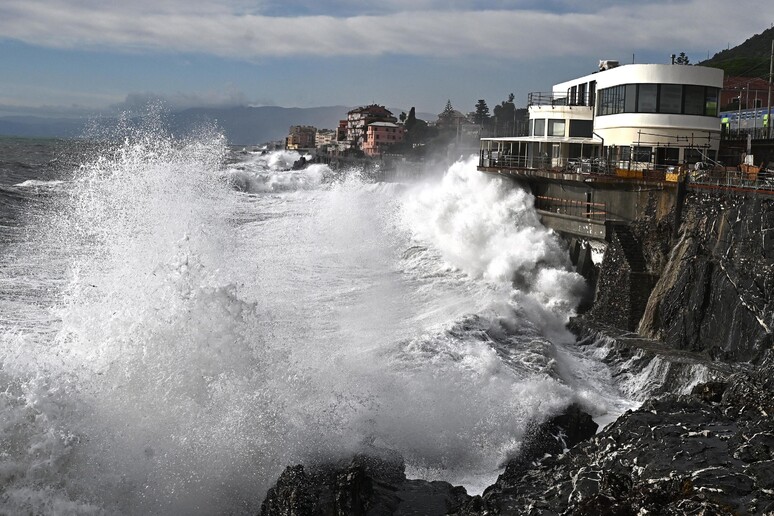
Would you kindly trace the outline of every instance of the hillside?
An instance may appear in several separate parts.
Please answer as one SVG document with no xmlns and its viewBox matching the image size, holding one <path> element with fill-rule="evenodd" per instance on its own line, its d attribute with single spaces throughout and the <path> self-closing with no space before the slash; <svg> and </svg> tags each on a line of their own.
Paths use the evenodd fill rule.
<svg viewBox="0 0 774 516">
<path fill-rule="evenodd" d="M 724 70 L 727 76 L 758 77 L 768 79 L 771 50 L 772 40 L 774 40 L 774 26 L 758 34 L 754 35 L 738 46 L 716 53 L 711 59 L 700 62 L 699 65 L 720 68 Z"/>
</svg>

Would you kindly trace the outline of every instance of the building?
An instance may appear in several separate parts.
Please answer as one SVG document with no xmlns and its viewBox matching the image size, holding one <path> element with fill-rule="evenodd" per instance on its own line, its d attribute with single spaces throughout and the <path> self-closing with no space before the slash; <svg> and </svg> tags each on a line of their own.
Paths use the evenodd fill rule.
<svg viewBox="0 0 774 516">
<path fill-rule="evenodd" d="M 321 129 L 316 132 L 315 139 L 315 147 L 319 148 L 327 146 L 335 142 L 336 140 L 336 131 L 329 129 Z"/>
<path fill-rule="evenodd" d="M 285 143 L 285 149 L 290 150 L 308 149 L 316 147 L 315 142 L 317 130 L 314 126 L 305 126 L 297 125 L 290 127 L 289 134 L 286 138 Z"/>
<path fill-rule="evenodd" d="M 723 82 L 723 70 L 706 67 L 663 64 L 629 64 L 620 66 L 614 61 L 601 61 L 597 72 L 555 85 L 550 93 L 531 93 L 528 99 L 529 135 L 524 137 L 482 139 L 482 166 L 488 166 L 493 161 L 505 166 L 564 170 L 587 167 L 603 167 L 609 172 L 619 170 L 665 170 L 672 166 L 716 159 L 720 139 L 719 98 Z"/>
<path fill-rule="evenodd" d="M 720 102 L 721 111 L 745 109 L 762 108 L 768 106 L 768 95 L 769 85 L 768 81 L 760 78 L 756 78 L 733 76 L 729 76 L 724 79 Z"/>
<path fill-rule="evenodd" d="M 362 150 L 364 144 L 366 140 L 368 126 L 375 122 L 381 122 L 396 123 L 397 119 L 383 106 L 374 104 L 357 108 L 348 112 L 347 119 L 347 128 L 346 139 L 351 146 Z"/>
<path fill-rule="evenodd" d="M 403 126 L 390 122 L 373 122 L 367 126 L 366 137 L 362 149 L 365 154 L 372 157 L 381 155 L 387 149 L 394 144 L 402 142 L 404 137 L 404 130 Z"/>
</svg>

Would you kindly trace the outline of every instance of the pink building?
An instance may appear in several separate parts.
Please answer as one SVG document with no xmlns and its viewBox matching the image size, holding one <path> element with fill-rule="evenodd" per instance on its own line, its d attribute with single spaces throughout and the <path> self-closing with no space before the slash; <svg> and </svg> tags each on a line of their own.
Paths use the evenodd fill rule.
<svg viewBox="0 0 774 516">
<path fill-rule="evenodd" d="M 403 126 L 388 122 L 372 122 L 367 127 L 366 136 L 362 149 L 365 154 L 369 156 L 378 156 L 392 145 L 402 142 L 404 137 L 404 130 Z"/>
<path fill-rule="evenodd" d="M 367 127 L 375 122 L 386 122 L 393 123 L 398 122 L 396 118 L 392 116 L 392 113 L 383 106 L 373 104 L 366 106 L 357 108 L 348 112 L 347 119 L 347 135 L 346 139 L 350 142 L 351 146 L 357 148 L 363 148 L 366 139 L 367 131 Z"/>
</svg>

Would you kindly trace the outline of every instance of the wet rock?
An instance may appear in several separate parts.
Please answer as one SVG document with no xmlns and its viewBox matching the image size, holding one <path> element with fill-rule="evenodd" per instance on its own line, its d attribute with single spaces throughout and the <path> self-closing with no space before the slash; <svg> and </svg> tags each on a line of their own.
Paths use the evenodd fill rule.
<svg viewBox="0 0 774 516">
<path fill-rule="evenodd" d="M 562 515 L 713 514 L 762 514 L 774 506 L 774 457 L 772 453 L 774 422 L 768 410 L 774 395 L 770 387 L 773 368 L 767 367 L 756 371 L 731 375 L 724 390 L 720 382 L 699 386 L 689 395 L 667 395 L 647 401 L 637 410 L 627 412 L 607 428 L 563 454 L 532 462 L 521 469 L 518 475 L 502 475 L 495 485 L 460 509 L 459 515 L 508 514 Z"/>
<path fill-rule="evenodd" d="M 430 516 L 446 514 L 455 511 L 470 498 L 463 487 L 455 487 L 445 482 L 431 482 L 420 480 L 406 480 L 403 461 L 395 456 L 388 458 L 360 455 L 353 458 L 349 463 L 333 465 L 329 464 L 315 467 L 308 472 L 300 465 L 287 467 L 274 486 L 269 490 L 261 508 L 261 516 L 368 516 L 421 514 Z"/>
</svg>

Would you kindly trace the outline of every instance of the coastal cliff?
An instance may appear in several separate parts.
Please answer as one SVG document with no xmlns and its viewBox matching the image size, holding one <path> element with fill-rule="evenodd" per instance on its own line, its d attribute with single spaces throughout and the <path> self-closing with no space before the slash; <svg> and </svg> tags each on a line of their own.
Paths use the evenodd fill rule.
<svg viewBox="0 0 774 516">
<path fill-rule="evenodd" d="M 448 484 L 406 480 L 402 472 L 390 480 L 359 469 L 371 498 L 358 498 L 360 506 L 338 505 L 334 479 L 352 476 L 352 465 L 339 466 L 334 472 L 316 476 L 304 493 L 312 514 L 641 514 L 764 514 L 774 512 L 774 354 L 774 200 L 764 198 L 688 192 L 680 216 L 651 210 L 628 226 L 613 226 L 604 259 L 595 274 L 597 299 L 589 311 L 569 324 L 583 346 L 596 346 L 598 355 L 623 382 L 641 389 L 644 403 L 596 434 L 588 426 L 589 416 L 576 407 L 550 421 L 534 426 L 518 455 L 509 461 L 496 483 L 474 498 Z M 298 514 L 298 487 L 310 480 L 297 468 L 288 468 L 267 497 L 262 514 Z M 557 447 L 559 437 L 574 436 Z M 416 507 L 417 500 L 431 500 Z"/>
</svg>

